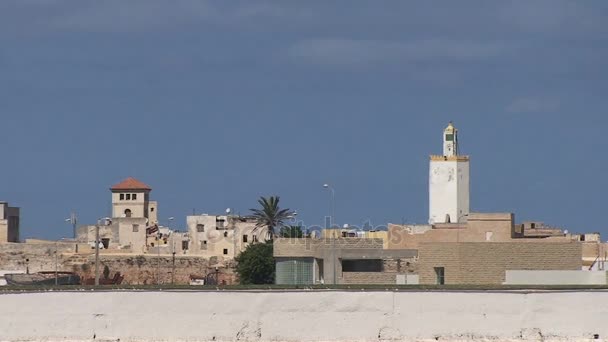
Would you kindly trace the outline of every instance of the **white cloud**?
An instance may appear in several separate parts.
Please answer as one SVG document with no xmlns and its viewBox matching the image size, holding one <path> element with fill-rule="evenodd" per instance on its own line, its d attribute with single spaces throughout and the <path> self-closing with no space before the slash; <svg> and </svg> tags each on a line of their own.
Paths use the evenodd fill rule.
<svg viewBox="0 0 608 342">
<path fill-rule="evenodd" d="M 513 101 L 506 107 L 506 111 L 510 113 L 528 113 L 547 112 L 551 112 L 555 111 L 559 109 L 560 105 L 559 101 L 551 98 L 526 97 L 524 98 L 518 98 Z"/>
</svg>

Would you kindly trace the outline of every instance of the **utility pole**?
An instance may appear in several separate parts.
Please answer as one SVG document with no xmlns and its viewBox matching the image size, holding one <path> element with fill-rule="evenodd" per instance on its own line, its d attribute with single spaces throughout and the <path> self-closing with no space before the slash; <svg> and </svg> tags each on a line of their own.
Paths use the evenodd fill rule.
<svg viewBox="0 0 608 342">
<path fill-rule="evenodd" d="M 95 278 L 95 286 L 99 286 L 99 231 L 100 227 L 99 226 L 100 224 L 99 219 L 95 227 Z"/>
<path fill-rule="evenodd" d="M 55 241 L 55 286 L 59 285 L 58 284 L 58 248 L 57 241 Z"/>
<path fill-rule="evenodd" d="M 175 264 L 175 257 L 176 253 L 174 250 L 172 253 L 172 264 L 171 281 L 172 286 L 174 283 Z"/>
</svg>

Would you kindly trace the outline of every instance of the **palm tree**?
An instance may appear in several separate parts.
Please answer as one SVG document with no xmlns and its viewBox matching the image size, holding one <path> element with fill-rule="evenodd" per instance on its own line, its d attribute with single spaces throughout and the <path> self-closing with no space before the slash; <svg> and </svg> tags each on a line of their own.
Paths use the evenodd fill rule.
<svg viewBox="0 0 608 342">
<path fill-rule="evenodd" d="M 267 227 L 268 231 L 267 231 L 269 239 L 273 239 L 276 235 L 275 227 L 276 228 L 284 226 L 284 221 L 292 216 L 293 212 L 289 209 L 279 209 L 279 196 L 271 196 L 267 198 L 262 196 L 258 201 L 262 209 L 251 209 L 252 215 L 256 220 L 256 230 L 260 228 Z"/>
</svg>

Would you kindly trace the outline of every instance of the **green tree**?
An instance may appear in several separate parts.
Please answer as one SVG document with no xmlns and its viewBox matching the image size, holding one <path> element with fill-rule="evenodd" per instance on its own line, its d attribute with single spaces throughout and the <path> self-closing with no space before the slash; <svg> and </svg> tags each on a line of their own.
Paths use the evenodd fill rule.
<svg viewBox="0 0 608 342">
<path fill-rule="evenodd" d="M 266 227 L 268 230 L 268 237 L 272 240 L 276 235 L 275 228 L 284 226 L 284 221 L 291 217 L 294 213 L 289 209 L 280 209 L 279 204 L 280 196 L 271 196 L 267 198 L 261 196 L 258 202 L 262 209 L 250 209 L 253 217 L 257 220 L 256 229 Z"/>
<path fill-rule="evenodd" d="M 304 235 L 301 226 L 285 226 L 280 229 L 279 233 L 279 237 L 286 238 L 302 238 Z"/>
<path fill-rule="evenodd" d="M 272 241 L 266 241 L 268 242 L 248 245 L 246 249 L 238 255 L 235 259 L 237 263 L 236 271 L 239 276 L 240 283 L 245 285 L 248 284 L 273 284 L 275 276 L 275 265 L 273 255 L 273 245 Z"/>
</svg>

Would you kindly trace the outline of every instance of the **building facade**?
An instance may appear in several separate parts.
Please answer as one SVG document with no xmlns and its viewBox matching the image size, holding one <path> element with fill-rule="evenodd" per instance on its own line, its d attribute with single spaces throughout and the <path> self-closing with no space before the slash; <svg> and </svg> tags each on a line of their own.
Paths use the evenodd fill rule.
<svg viewBox="0 0 608 342">
<path fill-rule="evenodd" d="M 413 283 L 417 283 L 415 264 L 417 250 L 388 250 L 383 248 L 383 240 L 375 238 L 359 238 L 355 237 L 335 238 L 279 238 L 274 240 L 273 249 L 276 265 L 276 284 L 398 284 Z"/>
<path fill-rule="evenodd" d="M 200 215 L 187 216 L 187 224 L 189 240 L 188 253 L 199 255 L 206 257 L 219 257 L 233 259 L 249 245 L 253 243 L 262 242 L 268 240 L 268 233 L 266 228 L 262 227 L 257 228 L 255 219 L 251 217 L 231 215 L 212 215 L 204 214 Z"/>
<path fill-rule="evenodd" d="M 571 241 L 559 243 L 538 242 L 533 244 L 522 242 L 454 242 L 450 243 L 442 242 L 425 242 L 418 245 L 419 264 L 418 269 L 421 284 L 454 285 L 462 284 L 473 285 L 500 285 L 505 282 L 507 271 L 533 270 L 568 270 L 581 272 L 582 260 L 581 256 L 582 246 L 580 242 Z"/>
<path fill-rule="evenodd" d="M 20 208 L 14 207 L 9 206 L 7 202 L 0 201 L 0 243 L 7 242 L 19 242 L 20 222 Z"/>
<path fill-rule="evenodd" d="M 100 241 L 105 249 L 121 249 L 136 253 L 145 253 L 148 246 L 159 245 L 158 222 L 158 206 L 156 202 L 150 200 L 151 187 L 134 178 L 130 177 L 115 185 L 110 188 L 111 194 L 112 212 L 111 225 L 99 226 Z M 95 243 L 96 225 L 87 225 L 77 228 L 77 241 L 82 242 Z"/>
</svg>

